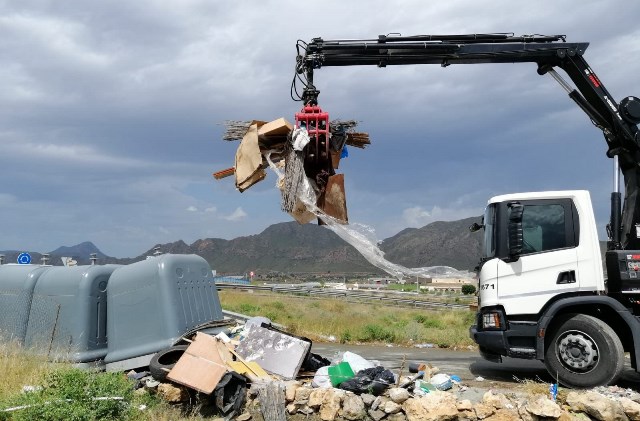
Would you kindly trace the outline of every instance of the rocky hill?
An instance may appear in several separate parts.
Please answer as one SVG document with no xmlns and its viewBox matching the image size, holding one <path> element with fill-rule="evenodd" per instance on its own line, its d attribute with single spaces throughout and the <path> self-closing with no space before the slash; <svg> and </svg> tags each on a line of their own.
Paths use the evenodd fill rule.
<svg viewBox="0 0 640 421">
<path fill-rule="evenodd" d="M 319 272 L 348 273 L 360 272 L 377 273 L 382 272 L 368 263 L 360 253 L 328 229 L 313 224 L 299 225 L 296 221 L 271 225 L 259 234 L 227 240 L 216 238 L 201 239 L 189 244 L 181 240 L 171 243 L 154 245 L 148 252 L 136 257 L 121 259 L 105 256 L 92 242 L 85 242 L 73 247 L 61 247 L 49 253 L 51 264 L 60 265 L 62 256 L 72 256 L 81 264 L 89 264 L 89 253 L 97 253 L 100 263 L 114 263 L 127 264 L 144 259 L 158 249 L 161 253 L 197 254 L 203 257 L 220 273 L 244 273 L 249 271 L 297 273 Z M 406 229 L 382 242 L 381 247 L 389 261 L 409 267 L 420 267 L 442 265 L 451 266 L 461 270 L 471 270 L 479 262 L 481 233 L 471 234 L 467 227 L 479 217 L 450 222 L 436 222 L 418 229 Z M 5 262 L 15 262 L 19 251 L 5 251 Z M 41 254 L 31 253 L 34 264 L 40 262 Z"/>
</svg>

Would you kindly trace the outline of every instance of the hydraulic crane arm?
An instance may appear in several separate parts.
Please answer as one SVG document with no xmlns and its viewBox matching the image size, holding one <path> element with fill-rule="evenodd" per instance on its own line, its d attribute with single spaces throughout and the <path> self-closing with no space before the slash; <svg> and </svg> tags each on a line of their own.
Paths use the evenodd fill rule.
<svg viewBox="0 0 640 421">
<path fill-rule="evenodd" d="M 640 152 L 640 136 L 637 125 L 640 121 L 640 99 L 630 95 L 617 104 L 582 56 L 589 44 L 585 42 L 571 43 L 562 35 L 545 36 L 541 35 L 514 36 L 510 34 L 471 34 L 461 35 L 380 36 L 376 39 L 356 40 L 325 40 L 315 37 L 309 44 L 299 41 L 295 76 L 291 95 L 297 94 L 296 81 L 300 81 L 304 86 L 302 94 L 297 96 L 306 104 L 316 104 L 319 93 L 314 84 L 314 70 L 328 66 L 374 65 L 380 67 L 395 65 L 430 64 L 439 64 L 444 67 L 455 64 L 536 62 L 539 75 L 550 73 L 569 95 L 603 133 L 608 146 L 607 156 L 617 158 L 624 177 L 625 187 L 624 209 L 620 215 L 620 195 L 615 187 L 612 196 L 611 219 L 609 226 L 609 249 L 640 249 Z M 574 83 L 575 89 L 554 70 L 560 67 Z"/>
</svg>

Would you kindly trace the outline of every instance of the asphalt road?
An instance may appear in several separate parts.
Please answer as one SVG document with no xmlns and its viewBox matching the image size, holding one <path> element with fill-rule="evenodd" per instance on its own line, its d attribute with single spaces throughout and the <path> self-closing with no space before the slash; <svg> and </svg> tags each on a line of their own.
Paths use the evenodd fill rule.
<svg viewBox="0 0 640 421">
<path fill-rule="evenodd" d="M 436 348 L 424 348 L 390 347 L 378 345 L 349 345 L 318 343 L 314 343 L 311 351 L 330 359 L 340 352 L 351 351 L 371 361 L 376 360 L 384 367 L 397 373 L 403 362 L 423 362 L 439 368 L 442 373 L 459 376 L 465 384 L 473 387 L 509 389 L 525 380 L 541 381 L 550 383 L 554 381 L 547 372 L 543 363 L 535 360 L 504 358 L 502 363 L 494 363 L 484 360 L 476 351 L 460 350 L 456 351 Z M 630 387 L 637 390 L 640 386 L 640 375 L 627 363 L 622 376 L 617 385 L 624 387 Z M 481 381 L 474 380 L 479 376 L 485 379 Z"/>
</svg>

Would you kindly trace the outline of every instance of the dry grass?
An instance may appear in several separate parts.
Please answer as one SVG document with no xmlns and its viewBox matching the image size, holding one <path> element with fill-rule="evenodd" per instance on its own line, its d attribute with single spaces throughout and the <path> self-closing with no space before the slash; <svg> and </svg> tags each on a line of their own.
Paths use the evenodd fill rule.
<svg viewBox="0 0 640 421">
<path fill-rule="evenodd" d="M 24 385 L 35 385 L 50 368 L 52 364 L 46 362 L 45 358 L 29 352 L 25 350 L 16 343 L 12 342 L 0 346 L 0 373 L 2 373 L 2 381 L 0 381 L 0 399 L 3 399 L 10 395 L 21 392 Z"/>
<path fill-rule="evenodd" d="M 352 303 L 336 299 L 316 299 L 269 294 L 259 294 L 228 290 L 219 292 L 223 308 L 244 314 L 265 316 L 277 323 L 285 325 L 290 332 L 306 336 L 317 341 L 332 335 L 342 343 L 370 342 L 378 342 L 402 344 L 431 343 L 443 347 L 466 346 L 474 344 L 468 336 L 468 329 L 473 321 L 474 313 L 467 311 L 434 311 L 418 310 L 375 304 Z"/>
</svg>

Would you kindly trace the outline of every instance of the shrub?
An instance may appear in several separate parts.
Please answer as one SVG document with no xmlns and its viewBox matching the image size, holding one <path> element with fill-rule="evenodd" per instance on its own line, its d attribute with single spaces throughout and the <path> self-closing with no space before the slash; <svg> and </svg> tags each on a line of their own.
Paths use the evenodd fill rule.
<svg viewBox="0 0 640 421">
<path fill-rule="evenodd" d="M 249 303 L 242 303 L 239 305 L 239 309 L 241 313 L 245 313 L 249 314 L 252 313 L 256 314 L 256 313 L 260 312 L 260 307 L 258 306 L 253 305 Z"/>
<path fill-rule="evenodd" d="M 364 326 L 362 334 L 359 339 L 366 342 L 377 341 L 394 342 L 396 339 L 396 334 L 393 330 L 387 329 L 379 325 L 375 324 L 369 324 Z"/>
<path fill-rule="evenodd" d="M 476 292 L 476 288 L 474 285 L 466 284 L 461 287 L 461 292 L 466 295 L 470 295 L 475 293 Z"/>
<path fill-rule="evenodd" d="M 275 301 L 269 304 L 268 305 L 274 309 L 279 310 L 285 310 L 285 304 L 281 301 Z"/>
<path fill-rule="evenodd" d="M 344 344 L 349 342 L 353 339 L 352 334 L 349 330 L 345 330 L 341 333 L 340 338 L 340 343 Z"/>
<path fill-rule="evenodd" d="M 424 315 L 422 314 L 418 314 L 414 316 L 414 320 L 419 323 L 425 323 L 427 319 L 428 318 Z"/>
<path fill-rule="evenodd" d="M 76 420 L 80 421 L 101 420 L 115 420 L 127 418 L 131 412 L 133 396 L 133 390 L 132 383 L 121 373 L 99 373 L 95 371 L 66 367 L 51 371 L 45 376 L 43 386 L 41 390 L 19 395 L 12 404 L 17 406 L 25 405 L 26 407 L 11 414 L 11 419 L 18 420 Z"/>
</svg>

